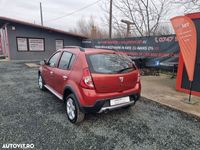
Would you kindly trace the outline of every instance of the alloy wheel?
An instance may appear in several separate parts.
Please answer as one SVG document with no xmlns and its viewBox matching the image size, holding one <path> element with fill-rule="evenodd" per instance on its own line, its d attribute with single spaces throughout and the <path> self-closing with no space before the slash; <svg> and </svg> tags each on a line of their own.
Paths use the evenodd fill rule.
<svg viewBox="0 0 200 150">
<path fill-rule="evenodd" d="M 43 87 L 43 83 L 41 75 L 39 75 L 38 82 L 39 88 L 42 89 Z"/>
<path fill-rule="evenodd" d="M 73 101 L 72 98 L 68 98 L 66 106 L 67 112 L 67 114 L 70 120 L 73 120 L 75 117 L 75 108 L 76 110 L 74 103 L 73 105 Z"/>
</svg>

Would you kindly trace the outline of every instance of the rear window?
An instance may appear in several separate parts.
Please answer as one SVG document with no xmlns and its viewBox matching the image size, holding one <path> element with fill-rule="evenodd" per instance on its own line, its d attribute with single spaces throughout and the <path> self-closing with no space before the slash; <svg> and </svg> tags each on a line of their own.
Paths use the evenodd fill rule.
<svg viewBox="0 0 200 150">
<path fill-rule="evenodd" d="M 108 54 L 102 53 L 104 54 L 92 54 L 87 56 L 87 57 L 91 72 L 96 73 L 106 73 L 110 74 L 119 73 L 123 73 L 132 71 L 136 69 L 133 63 L 129 58 L 127 55 L 121 54 Z"/>
</svg>

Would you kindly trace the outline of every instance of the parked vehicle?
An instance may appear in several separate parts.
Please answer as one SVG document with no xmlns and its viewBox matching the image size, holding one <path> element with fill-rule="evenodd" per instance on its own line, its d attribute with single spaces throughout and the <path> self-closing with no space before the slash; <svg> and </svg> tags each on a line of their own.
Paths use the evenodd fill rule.
<svg viewBox="0 0 200 150">
<path fill-rule="evenodd" d="M 79 47 L 69 47 L 56 51 L 48 60 L 43 62 L 40 67 L 38 73 L 38 83 L 41 90 L 47 89 L 57 96 L 59 99 L 64 101 L 67 116 L 70 122 L 77 123 L 83 120 L 86 113 L 97 112 L 99 113 L 110 110 L 123 107 L 123 108 L 127 108 L 134 104 L 140 97 L 141 87 L 139 71 L 129 58 L 129 57 L 123 54 L 119 54 L 116 52 L 111 50 L 95 49 L 86 49 Z"/>
</svg>

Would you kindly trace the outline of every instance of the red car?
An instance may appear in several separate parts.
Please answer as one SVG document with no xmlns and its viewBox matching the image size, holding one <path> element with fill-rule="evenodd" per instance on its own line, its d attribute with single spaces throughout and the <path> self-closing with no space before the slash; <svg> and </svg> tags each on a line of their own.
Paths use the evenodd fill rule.
<svg viewBox="0 0 200 150">
<path fill-rule="evenodd" d="M 65 104 L 66 112 L 69 121 L 73 123 L 77 123 L 83 120 L 86 113 L 95 112 L 99 112 L 99 113 L 110 110 L 122 107 L 127 108 L 134 104 L 140 98 L 141 88 L 140 77 L 139 72 L 134 63 L 130 60 L 128 56 L 124 54 L 119 54 L 113 50 L 93 49 L 84 48 L 78 47 L 74 47 L 70 46 L 63 49 L 56 51 L 48 60 L 43 62 L 40 67 L 38 73 L 38 83 L 41 90 L 47 89 L 57 96 L 61 100 L 63 100 Z"/>
</svg>

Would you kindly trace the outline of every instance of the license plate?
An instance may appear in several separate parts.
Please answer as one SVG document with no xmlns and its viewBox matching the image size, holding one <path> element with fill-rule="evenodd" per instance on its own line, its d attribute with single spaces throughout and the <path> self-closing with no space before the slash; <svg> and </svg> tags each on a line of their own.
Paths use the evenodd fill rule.
<svg viewBox="0 0 200 150">
<path fill-rule="evenodd" d="M 110 104 L 111 106 L 125 103 L 130 102 L 130 97 L 128 96 L 126 97 L 124 97 L 110 100 Z"/>
</svg>

